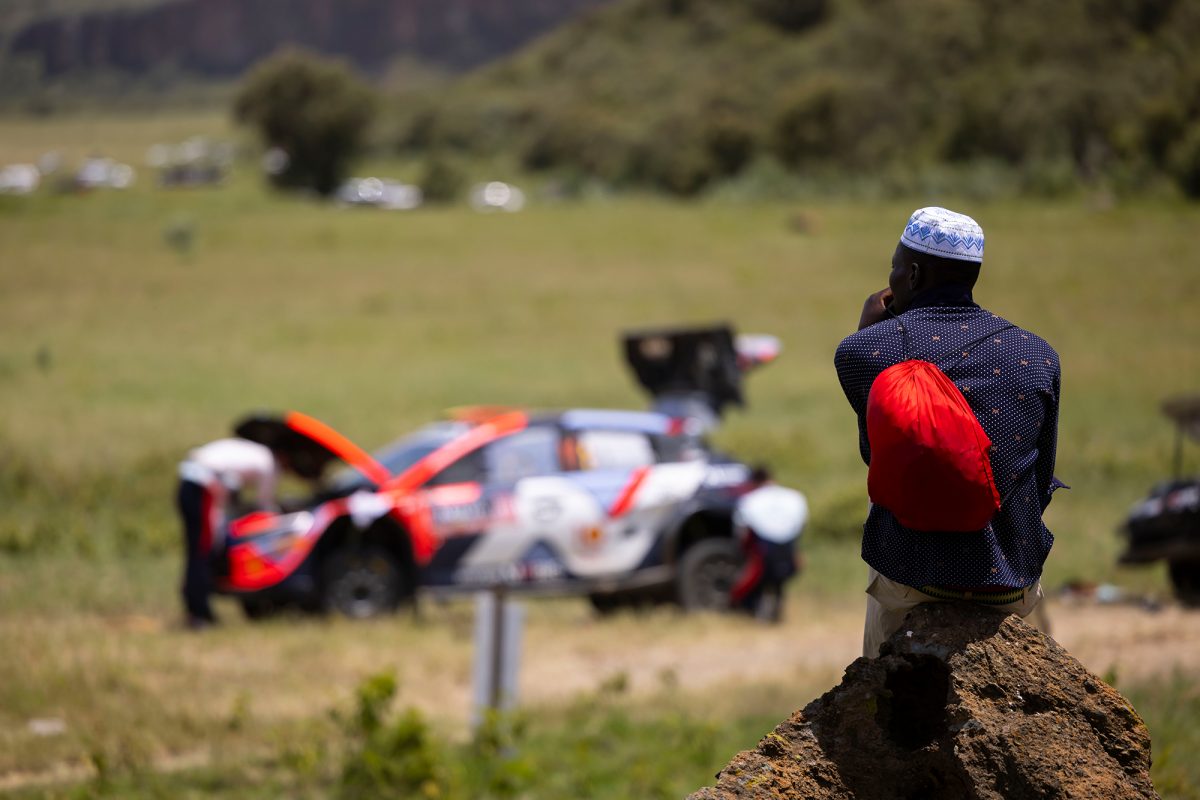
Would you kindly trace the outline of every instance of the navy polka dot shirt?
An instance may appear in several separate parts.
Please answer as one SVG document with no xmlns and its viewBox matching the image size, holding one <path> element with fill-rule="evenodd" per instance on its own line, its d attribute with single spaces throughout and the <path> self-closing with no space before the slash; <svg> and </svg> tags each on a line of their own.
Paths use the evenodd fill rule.
<svg viewBox="0 0 1200 800">
<path fill-rule="evenodd" d="M 861 456 L 870 464 L 865 418 L 868 394 L 873 381 L 884 369 L 912 357 L 936 363 L 961 390 L 992 443 L 991 464 L 1003 505 L 985 530 L 965 533 L 921 532 L 903 527 L 887 509 L 873 505 L 864 526 L 862 558 L 884 576 L 911 587 L 936 586 L 964 589 L 1031 586 L 1039 577 L 1054 538 L 1041 519 L 1053 491 L 1063 485 L 1054 478 L 1061 367 L 1056 353 L 1044 340 L 975 305 L 967 291 L 936 289 L 919 294 L 908 310 L 846 337 L 836 350 L 835 365 L 843 391 L 858 416 Z"/>
</svg>

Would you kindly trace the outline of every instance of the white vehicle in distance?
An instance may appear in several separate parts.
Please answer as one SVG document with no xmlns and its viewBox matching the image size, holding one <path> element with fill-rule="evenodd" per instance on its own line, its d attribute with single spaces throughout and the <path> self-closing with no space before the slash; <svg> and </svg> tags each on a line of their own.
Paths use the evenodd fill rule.
<svg viewBox="0 0 1200 800">
<path fill-rule="evenodd" d="M 391 210 L 411 210 L 419 207 L 423 201 L 423 193 L 418 186 L 388 179 L 374 177 L 350 178 L 335 192 L 335 200 L 339 205 L 376 207 Z"/>
</svg>

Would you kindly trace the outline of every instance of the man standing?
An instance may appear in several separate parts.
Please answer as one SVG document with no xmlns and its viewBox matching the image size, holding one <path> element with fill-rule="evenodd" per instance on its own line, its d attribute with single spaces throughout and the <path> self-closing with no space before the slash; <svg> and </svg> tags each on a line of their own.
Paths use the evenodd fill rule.
<svg viewBox="0 0 1200 800">
<path fill-rule="evenodd" d="M 1060 379 L 1059 357 L 1044 340 L 975 305 L 972 294 L 983 259 L 984 234 L 974 219 L 936 206 L 913 212 L 892 257 L 888 287 L 869 296 L 864 305 L 857 332 L 842 340 L 834 362 L 843 391 L 858 417 L 861 455 L 868 465 L 872 462 L 867 423 L 868 398 L 876 377 L 887 368 L 910 359 L 932 362 L 954 383 L 991 442 L 990 466 L 1000 507 L 984 529 L 958 532 L 915 530 L 904 526 L 889 509 L 873 503 L 864 526 L 862 556 L 869 566 L 868 606 L 864 634 L 864 656 L 876 657 L 883 642 L 899 628 L 907 612 L 918 603 L 963 599 L 1027 616 L 1041 600 L 1040 575 L 1054 538 L 1041 520 L 1054 490 L 1062 485 L 1054 478 Z"/>
<path fill-rule="evenodd" d="M 802 565 L 795 550 L 808 516 L 807 501 L 801 493 L 775 484 L 768 469 L 760 466 L 753 470 L 745 492 L 738 500 L 733 518 L 735 530 L 745 555 L 745 563 L 731 591 L 731 604 L 767 621 L 778 622 L 782 615 L 782 595 L 784 584 L 800 571 Z"/>
<path fill-rule="evenodd" d="M 263 509 L 274 508 L 277 465 L 272 451 L 263 445 L 243 439 L 229 438 L 215 441 L 191 451 L 179 467 L 178 508 L 182 520 L 185 543 L 185 567 L 182 591 L 188 628 L 199 629 L 215 624 L 216 619 L 209 602 L 212 585 L 210 554 L 222 534 L 231 497 L 251 487 L 255 494 L 256 506 Z"/>
</svg>

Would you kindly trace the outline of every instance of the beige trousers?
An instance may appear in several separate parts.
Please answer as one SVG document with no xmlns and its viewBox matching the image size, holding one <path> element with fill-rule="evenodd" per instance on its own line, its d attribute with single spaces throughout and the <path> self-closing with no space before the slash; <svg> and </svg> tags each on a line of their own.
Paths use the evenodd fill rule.
<svg viewBox="0 0 1200 800">
<path fill-rule="evenodd" d="M 891 580 L 868 567 L 867 607 L 864 630 L 863 655 L 868 658 L 878 658 L 880 645 L 901 627 L 904 618 L 910 610 L 918 604 L 945 601 Z M 1024 590 L 1022 599 L 1003 605 L 985 605 L 985 607 L 1016 614 L 1023 618 L 1033 612 L 1043 598 L 1040 580 Z"/>
</svg>

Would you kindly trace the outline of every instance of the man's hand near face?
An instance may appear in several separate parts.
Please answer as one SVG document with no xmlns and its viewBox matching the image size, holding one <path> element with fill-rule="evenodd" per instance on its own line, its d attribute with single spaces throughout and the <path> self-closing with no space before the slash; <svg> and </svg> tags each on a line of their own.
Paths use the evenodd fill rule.
<svg viewBox="0 0 1200 800">
<path fill-rule="evenodd" d="M 881 290 L 870 295 L 864 303 L 857 330 L 862 330 L 887 318 L 887 306 L 893 301 L 893 293 L 890 287 Z"/>
</svg>

